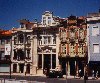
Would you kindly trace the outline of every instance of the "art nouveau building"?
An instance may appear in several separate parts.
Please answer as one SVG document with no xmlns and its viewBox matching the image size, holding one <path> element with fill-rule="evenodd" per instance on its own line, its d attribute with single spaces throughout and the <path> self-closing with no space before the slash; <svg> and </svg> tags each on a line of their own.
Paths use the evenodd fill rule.
<svg viewBox="0 0 100 83">
<path fill-rule="evenodd" d="M 60 44 L 59 35 L 59 28 L 55 25 L 57 25 L 59 19 L 56 18 L 56 21 L 55 21 L 53 16 L 52 13 L 46 11 L 42 16 L 42 21 L 41 23 L 35 22 L 34 23 L 30 22 L 27 20 L 26 19 L 20 20 L 20 27 L 16 29 L 15 28 L 11 29 L 13 30 L 12 35 L 12 72 L 16 74 L 16 73 L 23 74 L 41 74 L 45 73 L 43 72 L 44 68 L 48 67 L 49 65 L 50 69 L 54 69 L 58 66 L 59 66 L 58 56 L 59 48 L 59 42 Z M 44 18 L 46 20 L 44 21 Z M 46 22 L 47 23 L 43 23 L 45 22 Z"/>
<path fill-rule="evenodd" d="M 55 26 L 51 27 L 37 27 L 33 29 L 33 37 L 34 43 L 33 47 L 34 59 L 35 57 L 34 63 L 36 66 L 37 70 L 37 74 L 42 74 L 44 73 L 43 70 L 48 67 L 52 70 L 55 70 L 57 66 L 59 66 L 58 54 L 59 50 L 59 42 L 60 44 L 59 35 L 59 28 Z"/>
<path fill-rule="evenodd" d="M 59 59 L 61 66 L 62 64 L 62 68 L 64 75 L 67 71 L 67 75 L 71 75 L 78 76 L 79 72 L 80 69 L 83 73 L 84 75 L 84 68 L 86 64 L 87 58 L 87 30 L 86 23 L 86 19 L 85 17 L 81 17 L 71 16 L 66 19 L 68 20 L 65 20 L 62 24 L 60 28 L 60 44 Z"/>
<path fill-rule="evenodd" d="M 20 21 L 20 27 L 18 28 L 13 28 L 12 31 L 12 54 L 11 52 L 12 58 L 11 56 L 12 64 L 12 72 L 16 74 L 16 73 L 19 74 L 19 73 L 22 74 L 33 74 L 33 49 L 32 51 L 33 47 L 33 32 L 32 28 L 34 27 L 34 23 L 27 21 L 29 20 L 23 19 L 21 20 Z"/>
<path fill-rule="evenodd" d="M 42 15 L 42 22 L 38 24 L 38 27 L 35 27 L 33 30 L 33 42 L 34 42 L 33 46 L 34 60 L 35 58 L 34 63 L 35 67 L 34 65 L 34 70 L 36 70 L 36 73 L 39 74 L 44 74 L 44 69 L 48 67 L 52 70 L 55 70 L 57 66 L 59 66 L 58 54 L 59 50 L 59 42 L 60 44 L 59 35 L 59 27 L 56 26 L 59 24 L 59 23 L 61 19 L 58 17 L 52 15 L 54 14 L 48 11 L 45 11 Z"/>
</svg>

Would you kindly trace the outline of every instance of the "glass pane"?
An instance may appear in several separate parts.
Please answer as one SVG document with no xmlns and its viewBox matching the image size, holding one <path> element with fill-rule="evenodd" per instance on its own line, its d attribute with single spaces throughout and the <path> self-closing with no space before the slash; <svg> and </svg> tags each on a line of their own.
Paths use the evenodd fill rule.
<svg viewBox="0 0 100 83">
<path fill-rule="evenodd" d="M 42 68 L 42 55 L 38 55 L 38 68 Z"/>
<path fill-rule="evenodd" d="M 56 55 L 54 53 L 52 56 L 52 69 L 55 69 L 56 67 Z"/>
</svg>

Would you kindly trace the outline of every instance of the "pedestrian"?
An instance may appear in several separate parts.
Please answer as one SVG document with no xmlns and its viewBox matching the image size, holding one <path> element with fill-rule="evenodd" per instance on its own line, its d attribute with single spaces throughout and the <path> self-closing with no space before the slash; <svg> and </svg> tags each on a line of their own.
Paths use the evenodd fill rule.
<svg viewBox="0 0 100 83">
<path fill-rule="evenodd" d="M 94 80 L 94 70 L 92 70 L 92 77 Z"/>
<path fill-rule="evenodd" d="M 82 72 L 80 68 L 79 72 L 79 76 L 81 79 L 82 75 Z"/>
<path fill-rule="evenodd" d="M 98 79 L 98 70 L 96 73 L 96 79 Z"/>
</svg>

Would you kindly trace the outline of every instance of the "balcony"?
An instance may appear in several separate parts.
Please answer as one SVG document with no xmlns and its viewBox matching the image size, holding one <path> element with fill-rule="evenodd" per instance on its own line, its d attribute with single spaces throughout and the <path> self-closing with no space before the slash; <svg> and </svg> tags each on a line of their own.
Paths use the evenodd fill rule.
<svg viewBox="0 0 100 83">
<path fill-rule="evenodd" d="M 69 40 L 71 44 L 74 44 L 75 42 L 75 38 L 71 37 Z"/>
<path fill-rule="evenodd" d="M 79 44 L 80 43 L 85 43 L 85 38 L 81 37 L 78 39 Z"/>
<path fill-rule="evenodd" d="M 61 43 L 66 43 L 67 42 L 67 38 L 65 37 L 63 38 L 61 38 Z"/>
</svg>

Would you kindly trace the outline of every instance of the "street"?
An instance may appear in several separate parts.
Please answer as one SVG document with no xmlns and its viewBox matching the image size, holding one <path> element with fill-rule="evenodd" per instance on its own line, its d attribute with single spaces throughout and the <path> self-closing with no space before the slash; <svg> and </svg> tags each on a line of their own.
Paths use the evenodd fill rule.
<svg viewBox="0 0 100 83">
<path fill-rule="evenodd" d="M 64 78 L 50 78 L 39 76 L 19 76 L 15 75 L 17 76 L 13 75 L 11 79 L 20 80 L 26 80 L 30 82 L 28 83 L 100 83 L 100 80 L 87 80 L 86 82 L 82 79 L 73 79 L 75 78 L 71 79 L 67 79 L 67 80 Z M 9 75 L 0 75 L 0 78 L 9 79 Z M 23 81 L 23 83 L 24 83 L 24 82 Z"/>
</svg>

